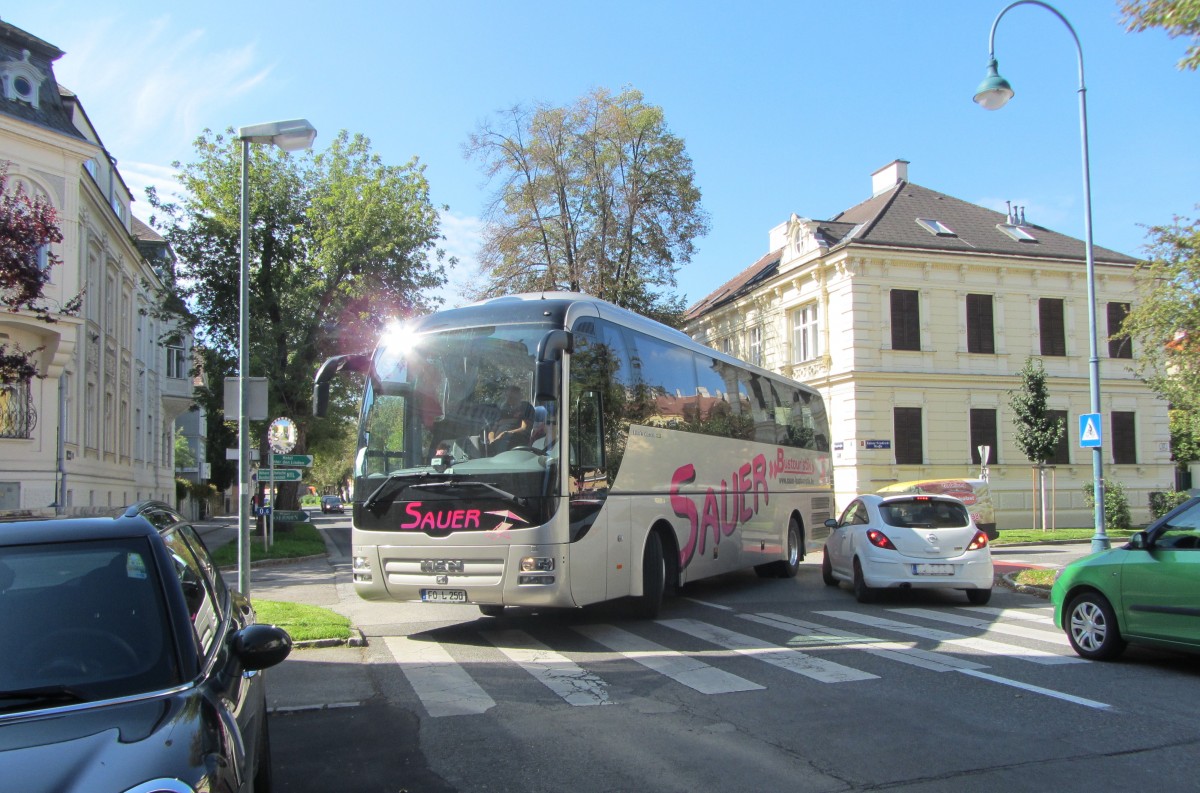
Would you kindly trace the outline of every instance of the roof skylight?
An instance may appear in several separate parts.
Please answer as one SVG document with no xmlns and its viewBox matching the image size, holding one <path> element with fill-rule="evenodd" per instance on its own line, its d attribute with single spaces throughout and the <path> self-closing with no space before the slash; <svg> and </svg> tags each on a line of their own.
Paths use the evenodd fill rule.
<svg viewBox="0 0 1200 793">
<path fill-rule="evenodd" d="M 931 233 L 938 236 L 955 237 L 957 236 L 956 232 L 941 221 L 935 219 L 917 218 L 916 222 Z"/>
<path fill-rule="evenodd" d="M 1034 243 L 1038 242 L 1037 238 L 1030 233 L 1025 227 L 1018 225 L 1005 223 L 1003 224 L 997 224 L 997 228 L 1016 241 L 1023 242 Z"/>
</svg>

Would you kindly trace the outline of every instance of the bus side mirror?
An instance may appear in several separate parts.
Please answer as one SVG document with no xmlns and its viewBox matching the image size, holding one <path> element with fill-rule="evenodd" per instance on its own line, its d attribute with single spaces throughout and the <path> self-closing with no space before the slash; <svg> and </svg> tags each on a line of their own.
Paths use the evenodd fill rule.
<svg viewBox="0 0 1200 793">
<path fill-rule="evenodd" d="M 561 386 L 561 361 L 563 352 L 572 353 L 573 345 L 573 336 L 565 330 L 552 330 L 545 335 L 538 346 L 535 368 L 534 395 L 535 401 L 558 400 Z"/>
<path fill-rule="evenodd" d="M 328 359 L 321 365 L 314 378 L 313 401 L 313 415 L 317 417 L 325 417 L 328 413 L 330 382 L 343 371 L 349 371 L 363 373 L 369 371 L 371 364 L 371 355 L 367 353 L 334 356 Z"/>
</svg>

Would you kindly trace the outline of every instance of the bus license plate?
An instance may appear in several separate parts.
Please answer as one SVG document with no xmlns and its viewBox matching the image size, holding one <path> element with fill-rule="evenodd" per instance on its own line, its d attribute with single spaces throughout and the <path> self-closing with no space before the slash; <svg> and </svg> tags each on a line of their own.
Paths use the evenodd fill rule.
<svg viewBox="0 0 1200 793">
<path fill-rule="evenodd" d="M 916 564 L 912 565 L 914 575 L 922 576 L 943 575 L 954 575 L 954 566 L 950 564 L 926 564 Z"/>
<path fill-rule="evenodd" d="M 465 590 L 449 590 L 423 589 L 421 592 L 421 598 L 423 602 L 436 602 L 465 603 L 467 599 Z"/>
</svg>

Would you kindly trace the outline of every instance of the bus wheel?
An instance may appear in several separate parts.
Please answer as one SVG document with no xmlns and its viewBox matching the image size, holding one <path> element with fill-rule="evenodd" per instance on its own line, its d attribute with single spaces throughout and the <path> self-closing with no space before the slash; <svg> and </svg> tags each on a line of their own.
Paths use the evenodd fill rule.
<svg viewBox="0 0 1200 793">
<path fill-rule="evenodd" d="M 485 604 L 478 605 L 478 607 L 482 615 L 488 617 L 501 617 L 505 609 L 504 605 Z"/>
<path fill-rule="evenodd" d="M 793 578 L 797 575 L 799 562 L 802 556 L 800 528 L 796 520 L 793 518 L 789 520 L 787 539 L 787 559 L 780 560 L 755 566 L 755 574 L 761 578 Z"/>
<path fill-rule="evenodd" d="M 635 617 L 641 619 L 655 619 L 659 614 L 664 595 L 666 578 L 666 565 L 660 535 L 652 530 L 647 537 L 642 568 L 643 594 L 634 598 L 632 611 Z"/>
</svg>

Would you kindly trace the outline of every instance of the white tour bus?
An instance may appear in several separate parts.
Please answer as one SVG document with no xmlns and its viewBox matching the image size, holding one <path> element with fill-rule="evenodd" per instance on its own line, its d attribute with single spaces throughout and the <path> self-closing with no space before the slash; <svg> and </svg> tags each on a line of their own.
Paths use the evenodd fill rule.
<svg viewBox="0 0 1200 793">
<path fill-rule="evenodd" d="M 629 596 L 638 616 L 656 616 L 664 595 L 690 581 L 752 566 L 761 576 L 793 577 L 803 556 L 822 547 L 834 509 L 826 411 L 817 391 L 696 343 L 684 334 L 601 300 L 575 293 L 543 293 L 498 298 L 422 317 L 387 332 L 373 353 L 330 358 L 315 377 L 314 412 L 327 413 L 330 382 L 340 371 L 365 374 L 353 487 L 353 581 L 364 599 L 477 604 L 485 615 L 498 615 L 505 606 L 574 607 Z"/>
</svg>

